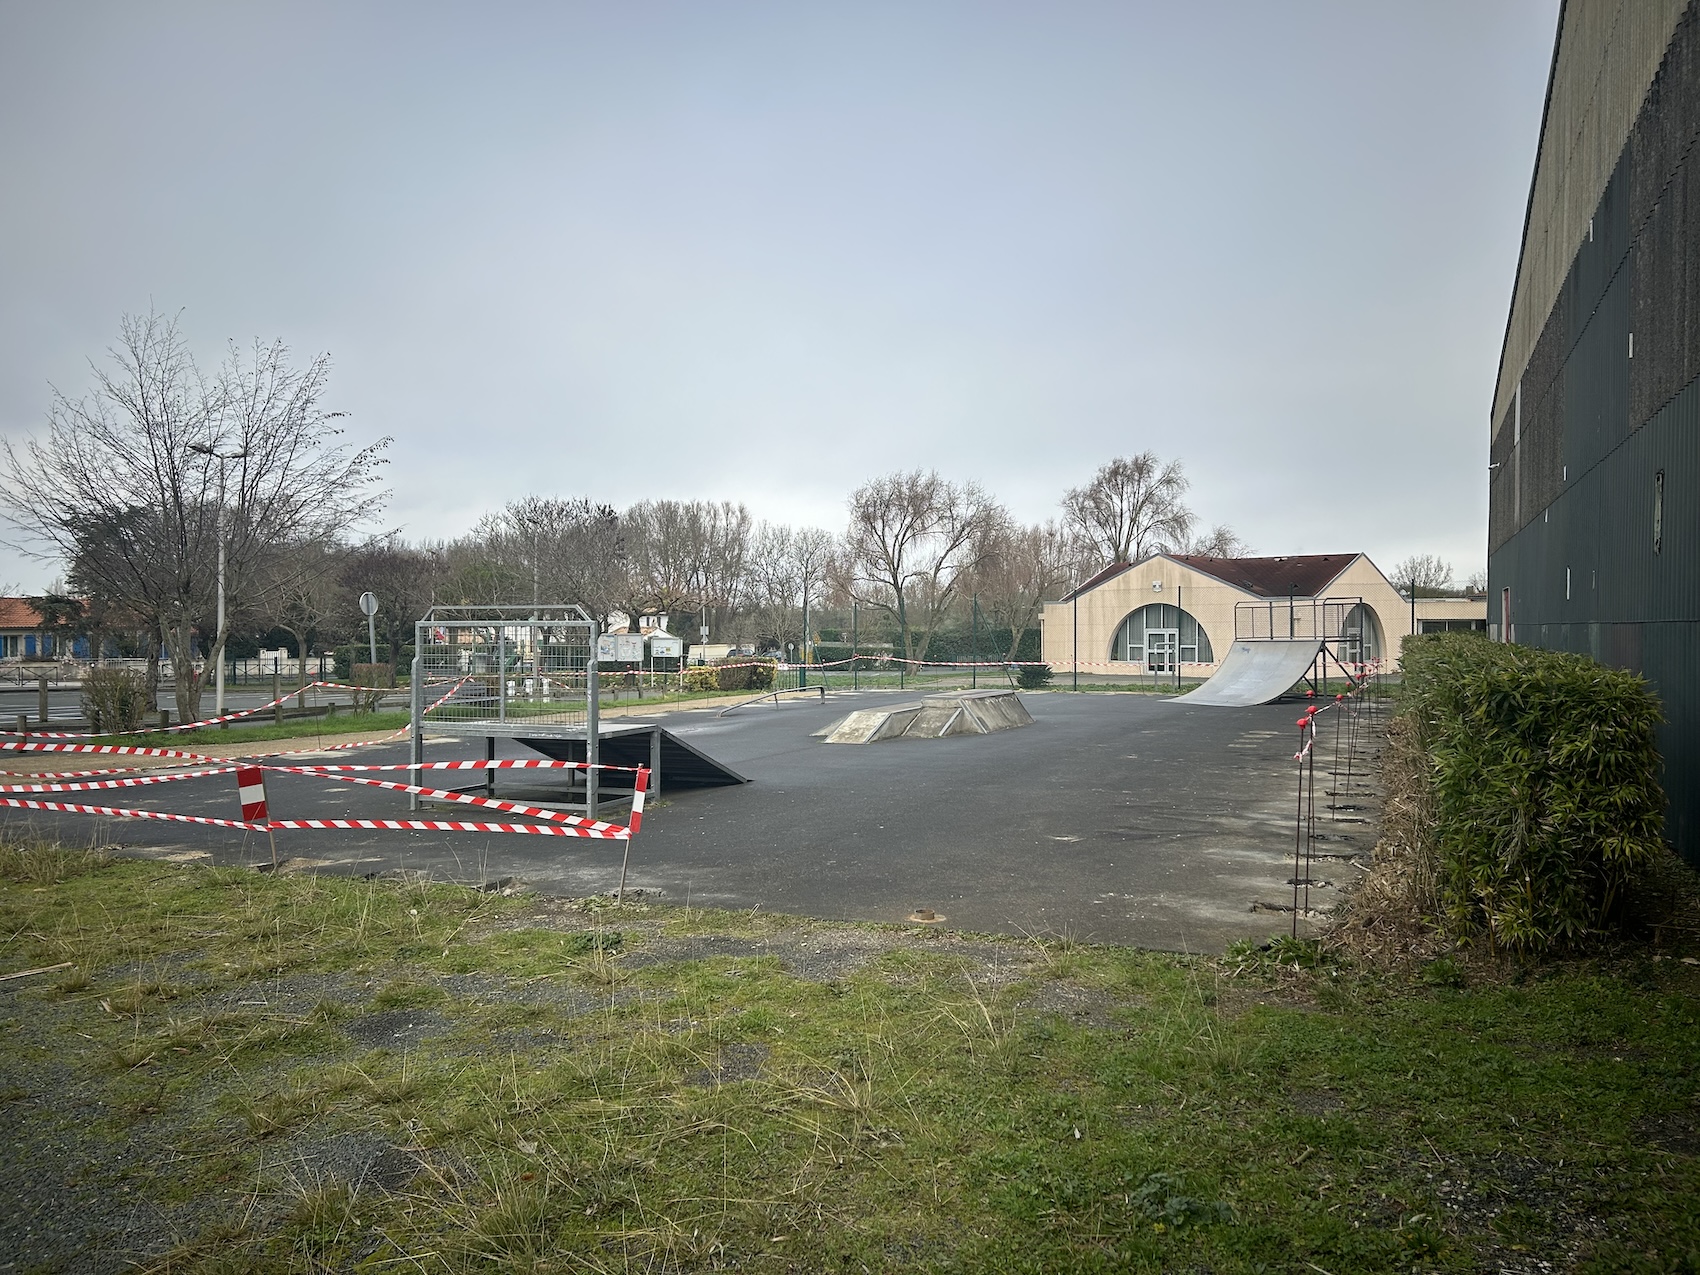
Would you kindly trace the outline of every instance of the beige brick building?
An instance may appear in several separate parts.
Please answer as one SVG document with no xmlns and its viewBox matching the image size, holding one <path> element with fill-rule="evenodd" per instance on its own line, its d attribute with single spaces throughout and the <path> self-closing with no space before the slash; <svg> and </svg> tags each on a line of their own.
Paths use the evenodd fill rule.
<svg viewBox="0 0 1700 1275">
<path fill-rule="evenodd" d="M 1041 658 L 1059 672 L 1130 674 L 1177 671 L 1184 677 L 1207 677 L 1237 637 L 1329 636 L 1331 650 L 1346 662 L 1373 661 L 1388 671 L 1398 668 L 1399 648 L 1416 623 L 1417 631 L 1485 625 L 1486 603 L 1482 598 L 1418 598 L 1415 608 L 1364 554 L 1301 555 L 1234 559 L 1157 553 L 1137 563 L 1115 563 L 1059 601 L 1045 604 L 1041 617 Z"/>
</svg>

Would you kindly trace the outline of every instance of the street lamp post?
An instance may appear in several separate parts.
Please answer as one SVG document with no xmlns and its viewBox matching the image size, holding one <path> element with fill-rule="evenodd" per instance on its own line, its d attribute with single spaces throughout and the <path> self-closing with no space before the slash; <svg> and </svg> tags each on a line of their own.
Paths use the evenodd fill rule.
<svg viewBox="0 0 1700 1275">
<path fill-rule="evenodd" d="M 217 514 L 217 536 L 218 540 L 216 617 L 217 629 L 213 645 L 219 646 L 215 672 L 215 717 L 224 714 L 226 677 L 222 648 L 219 644 L 225 632 L 226 606 L 225 584 L 226 568 L 226 548 L 224 526 L 224 507 L 226 491 L 226 462 L 247 457 L 246 449 L 229 452 L 218 451 L 218 439 L 212 445 L 190 444 L 188 450 L 219 461 L 219 494 Z"/>
</svg>

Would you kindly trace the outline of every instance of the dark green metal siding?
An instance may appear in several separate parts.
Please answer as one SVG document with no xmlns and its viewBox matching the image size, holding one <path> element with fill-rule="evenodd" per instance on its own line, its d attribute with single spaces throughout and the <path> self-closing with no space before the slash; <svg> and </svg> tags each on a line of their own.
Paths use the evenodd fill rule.
<svg viewBox="0 0 1700 1275">
<path fill-rule="evenodd" d="M 1700 321 L 1700 6 L 1692 3 L 1677 27 L 1660 71 L 1596 209 L 1591 238 L 1582 242 L 1522 378 L 1520 430 L 1510 421 L 1495 443 L 1490 482 L 1489 624 L 1502 625 L 1501 590 L 1509 588 L 1515 641 L 1591 655 L 1602 662 L 1641 671 L 1659 692 L 1668 719 L 1661 735 L 1672 839 L 1691 862 L 1700 863 Z M 1655 481 L 1664 474 L 1661 545 L 1654 544 Z"/>
</svg>

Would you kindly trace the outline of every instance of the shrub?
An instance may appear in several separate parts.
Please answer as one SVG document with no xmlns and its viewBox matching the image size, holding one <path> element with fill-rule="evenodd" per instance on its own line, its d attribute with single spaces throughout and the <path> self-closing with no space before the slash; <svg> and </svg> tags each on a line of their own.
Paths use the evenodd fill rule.
<svg viewBox="0 0 1700 1275">
<path fill-rule="evenodd" d="M 734 657 L 715 667 L 717 689 L 729 691 L 754 690 L 758 691 L 772 689 L 776 673 L 776 663 L 772 661 L 752 660 L 748 657 Z"/>
<path fill-rule="evenodd" d="M 393 688 L 395 684 L 394 671 L 387 663 L 374 664 L 361 662 L 352 665 L 352 681 L 355 686 L 382 688 Z"/>
<path fill-rule="evenodd" d="M 718 677 L 720 670 L 713 666 L 691 666 L 686 669 L 684 677 L 684 687 L 686 691 L 710 691 L 719 689 Z"/>
<path fill-rule="evenodd" d="M 1023 664 L 1017 674 L 1017 684 L 1022 689 L 1036 689 L 1048 686 L 1051 682 L 1053 675 L 1051 667 L 1045 664 Z"/>
<path fill-rule="evenodd" d="M 132 732 L 140 727 L 149 708 L 146 677 L 138 671 L 122 668 L 96 668 L 89 671 L 82 680 L 82 711 L 94 732 L 111 734 Z"/>
<path fill-rule="evenodd" d="M 1662 856 L 1663 799 L 1654 731 L 1662 716 L 1658 701 L 1639 674 L 1606 668 L 1583 656 L 1491 642 L 1463 633 L 1408 640 L 1403 657 L 1403 705 L 1428 759 L 1434 804 L 1439 900 L 1445 922 L 1459 936 L 1485 931 L 1490 947 L 1535 955 L 1576 944 L 1615 923 L 1635 874 Z"/>
</svg>

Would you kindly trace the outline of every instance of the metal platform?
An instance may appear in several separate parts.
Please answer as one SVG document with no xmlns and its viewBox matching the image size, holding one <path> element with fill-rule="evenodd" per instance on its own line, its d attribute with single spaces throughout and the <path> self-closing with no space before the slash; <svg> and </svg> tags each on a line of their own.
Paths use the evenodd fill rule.
<svg viewBox="0 0 1700 1275">
<path fill-rule="evenodd" d="M 649 767 L 649 795 L 658 796 L 662 788 L 717 786 L 748 782 L 744 777 L 694 749 L 655 723 L 599 721 L 598 626 L 580 607 L 569 605 L 435 607 L 417 623 L 412 685 L 412 761 L 425 761 L 427 735 L 484 739 L 486 760 L 494 760 L 497 739 L 512 739 L 551 758 L 612 767 Z M 599 819 L 601 803 L 630 800 L 634 776 L 626 770 L 560 772 L 565 781 L 562 805 Z M 486 770 L 478 784 L 457 791 L 495 794 L 496 770 Z M 426 703 L 426 683 L 450 688 L 431 704 Z"/>
</svg>

